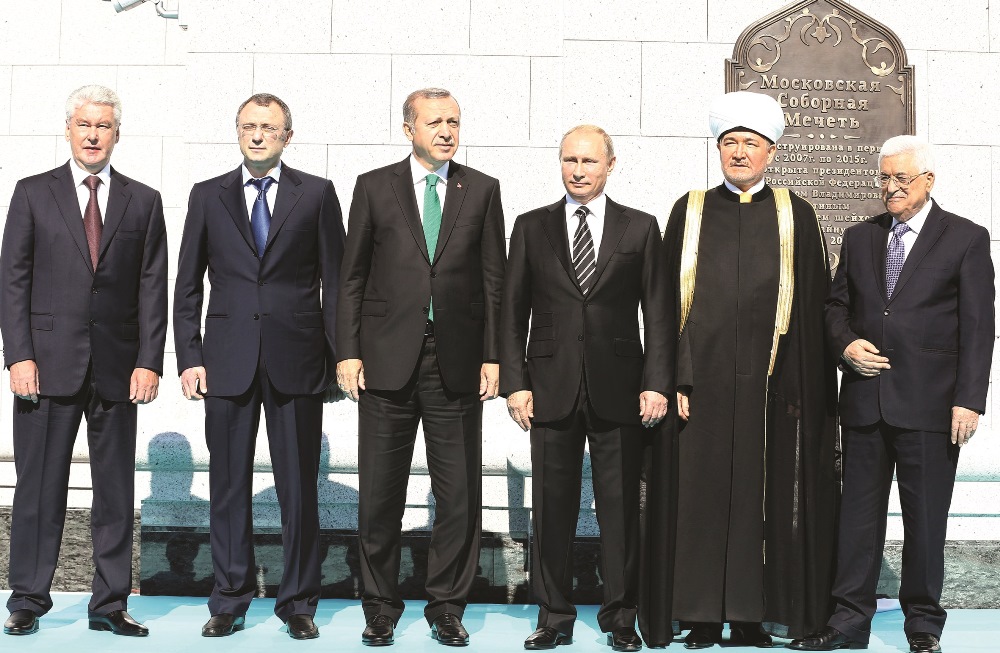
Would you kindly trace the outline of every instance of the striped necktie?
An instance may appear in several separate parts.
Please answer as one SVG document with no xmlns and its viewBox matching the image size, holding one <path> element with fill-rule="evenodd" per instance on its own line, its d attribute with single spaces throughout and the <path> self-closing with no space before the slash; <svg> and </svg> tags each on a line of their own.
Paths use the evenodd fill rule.
<svg viewBox="0 0 1000 653">
<path fill-rule="evenodd" d="M 573 216 L 579 218 L 579 223 L 574 235 L 573 248 L 573 265 L 581 291 L 586 295 L 589 291 L 593 282 L 593 277 L 596 267 L 596 262 L 593 238 L 586 219 L 590 211 L 584 206 L 579 206 Z"/>
</svg>

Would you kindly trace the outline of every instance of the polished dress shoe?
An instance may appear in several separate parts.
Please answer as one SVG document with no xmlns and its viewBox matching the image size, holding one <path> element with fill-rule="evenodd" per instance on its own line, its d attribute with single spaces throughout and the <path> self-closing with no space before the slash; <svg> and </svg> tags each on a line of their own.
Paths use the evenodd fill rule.
<svg viewBox="0 0 1000 653">
<path fill-rule="evenodd" d="M 28 635 L 37 632 L 39 627 L 39 619 L 35 613 L 27 609 L 22 609 L 12 612 L 4 625 L 4 633 L 10 635 Z"/>
<path fill-rule="evenodd" d="M 243 616 L 237 617 L 232 614 L 226 613 L 222 613 L 212 616 L 202 629 L 202 636 L 207 637 L 221 637 L 230 635 L 235 632 L 243 630 L 245 625 L 245 619 Z"/>
<path fill-rule="evenodd" d="M 543 650 L 552 649 L 560 645 L 567 645 L 572 643 L 572 637 L 562 633 L 551 627 L 543 626 L 537 628 L 524 642 L 524 648 L 528 650 Z"/>
<path fill-rule="evenodd" d="M 684 640 L 684 646 L 688 649 L 701 649 L 708 648 L 713 646 L 721 641 L 721 624 L 695 624 Z"/>
<path fill-rule="evenodd" d="M 608 644 L 613 650 L 618 651 L 633 652 L 641 650 L 643 642 L 633 627 L 623 627 L 615 629 L 607 635 Z"/>
<path fill-rule="evenodd" d="M 442 644 L 450 646 L 467 646 L 469 643 L 469 635 L 462 623 L 459 617 L 451 613 L 443 613 L 434 619 L 431 624 L 431 633 L 432 637 Z"/>
<path fill-rule="evenodd" d="M 771 648 L 774 642 L 770 636 L 762 631 L 759 623 L 740 623 L 730 623 L 730 632 L 729 643 L 733 645 L 762 648 Z"/>
<path fill-rule="evenodd" d="M 393 644 L 394 640 L 394 624 L 391 618 L 385 615 L 379 614 L 372 618 L 367 624 L 362 636 L 362 644 L 369 646 L 385 646 Z"/>
<path fill-rule="evenodd" d="M 821 631 L 800 639 L 796 639 L 785 646 L 790 649 L 804 651 L 829 651 L 843 649 L 867 649 L 867 644 L 854 641 L 833 627 L 827 626 Z"/>
<path fill-rule="evenodd" d="M 928 633 L 916 632 L 918 633 L 908 634 L 907 638 L 910 648 L 910 653 L 941 653 L 942 649 L 939 640 L 938 636 Z"/>
<path fill-rule="evenodd" d="M 109 631 L 116 635 L 139 637 L 143 637 L 148 636 L 149 632 L 147 628 L 133 619 L 125 610 L 116 610 L 103 615 L 89 616 L 89 629 L 97 631 Z"/>
<path fill-rule="evenodd" d="M 305 639 L 311 639 L 319 637 L 319 630 L 315 623 L 312 615 L 304 614 L 299 614 L 295 615 L 291 615 L 286 622 L 287 629 L 288 633 L 291 638 L 300 640 Z"/>
</svg>

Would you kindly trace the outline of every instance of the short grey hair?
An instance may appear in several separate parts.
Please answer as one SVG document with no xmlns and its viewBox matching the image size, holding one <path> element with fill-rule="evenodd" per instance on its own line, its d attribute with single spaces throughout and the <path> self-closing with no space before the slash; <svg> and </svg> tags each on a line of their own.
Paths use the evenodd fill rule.
<svg viewBox="0 0 1000 653">
<path fill-rule="evenodd" d="M 447 89 L 431 87 L 417 90 L 410 93 L 407 97 L 403 105 L 403 113 L 404 123 L 414 129 L 417 114 L 415 104 L 416 99 L 432 99 L 453 98 L 452 94 Z"/>
<path fill-rule="evenodd" d="M 878 161 L 880 170 L 883 158 L 906 154 L 911 154 L 915 160 L 921 172 L 934 172 L 934 161 L 930 146 L 924 139 L 911 135 L 900 135 L 888 139 L 882 146 L 879 153 Z"/>
<path fill-rule="evenodd" d="M 244 108 L 248 105 L 252 103 L 258 106 L 267 107 L 272 104 L 277 104 L 282 111 L 284 118 L 284 128 L 287 132 L 292 130 L 292 117 L 290 109 L 285 102 L 275 95 L 268 93 L 258 93 L 251 96 L 240 105 L 237 111 L 236 118 L 237 129 L 239 126 L 239 116 Z"/>
<path fill-rule="evenodd" d="M 113 108 L 114 121 L 116 127 L 121 125 L 122 105 L 121 100 L 115 91 L 102 85 L 85 85 L 73 91 L 67 99 L 65 107 L 67 124 L 71 119 L 78 108 L 87 104 L 105 105 Z"/>
<path fill-rule="evenodd" d="M 567 131 L 562 137 L 559 148 L 559 157 L 561 160 L 564 142 L 569 136 L 579 131 L 584 131 L 598 134 L 603 138 L 606 158 L 609 162 L 615 157 L 613 142 L 610 136 L 605 130 L 598 126 L 590 124 L 582 124 L 574 127 Z"/>
</svg>

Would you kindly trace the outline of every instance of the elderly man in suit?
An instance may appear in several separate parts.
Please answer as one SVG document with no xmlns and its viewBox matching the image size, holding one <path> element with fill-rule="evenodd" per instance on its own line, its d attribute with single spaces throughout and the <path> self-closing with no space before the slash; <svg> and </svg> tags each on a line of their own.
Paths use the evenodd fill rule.
<svg viewBox="0 0 1000 653">
<path fill-rule="evenodd" d="M 130 617 L 125 608 L 130 593 L 134 511 L 134 461 L 137 427 L 137 405 L 155 400 L 162 366 L 167 319 L 167 245 L 160 193 L 112 169 L 109 161 L 120 136 L 121 101 L 111 88 L 84 85 L 67 99 L 65 136 L 71 147 L 71 160 L 56 169 L 18 181 L 11 200 L 0 257 L 0 327 L 15 400 L 13 428 L 17 480 L 12 511 L 9 577 L 12 592 L 6 606 L 12 612 L 4 627 L 5 634 L 24 635 L 38 631 L 38 619 L 52 608 L 50 589 L 57 562 L 65 516 L 72 449 L 82 417 L 86 419 L 93 490 L 91 525 L 96 571 L 88 611 L 90 629 L 141 637 L 149 631 Z"/>
<path fill-rule="evenodd" d="M 293 136 L 291 111 L 279 97 L 261 92 L 239 106 L 235 128 L 244 160 L 239 168 L 195 185 L 191 192 L 178 263 L 174 308 L 174 332 L 183 392 L 188 399 L 205 401 L 206 434 L 210 455 L 211 547 L 216 582 L 208 604 L 212 617 L 201 630 L 205 637 L 225 636 L 243 628 L 246 612 L 257 587 L 252 540 L 251 500 L 254 445 L 263 406 L 276 490 L 281 511 L 284 567 L 274 611 L 286 624 L 290 638 L 311 639 L 320 635 L 313 619 L 320 594 L 317 487 L 321 440 L 322 401 L 337 399 L 336 387 L 331 394 L 335 365 L 334 331 L 339 269 L 345 237 L 338 198 L 331 181 L 285 166 L 280 157 Z M 211 287 L 203 338 L 201 327 L 206 268 Z"/>
<path fill-rule="evenodd" d="M 478 565 L 481 513 L 482 402 L 497 396 L 499 345 L 498 331 L 500 296 L 505 264 L 504 226 L 499 181 L 452 160 L 459 145 L 461 114 L 457 101 L 446 89 L 428 88 L 410 93 L 403 106 L 403 131 L 412 144 L 412 154 L 400 162 L 365 173 L 358 178 L 350 213 L 338 313 L 338 380 L 351 399 L 359 402 L 359 535 L 362 559 L 363 603 L 366 625 L 361 641 L 368 645 L 388 645 L 403 608 L 397 585 L 406 488 L 418 422 L 422 422 L 435 507 L 426 583 L 429 600 L 424 612 L 433 636 L 443 645 L 467 645 L 469 636 L 461 621 Z"/>
<path fill-rule="evenodd" d="M 947 612 L 940 605 L 944 571 L 943 555 L 947 522 L 960 448 L 969 442 L 985 409 L 994 337 L 994 270 L 990 255 L 990 237 L 986 228 L 944 210 L 930 197 L 936 176 L 928 143 L 912 136 L 897 136 L 886 141 L 879 154 L 879 183 L 887 212 L 845 231 L 840 262 L 826 306 L 828 343 L 845 364 L 839 404 L 844 454 L 844 485 L 834 597 L 836 610 L 823 631 L 791 643 L 789 648 L 808 651 L 867 648 L 886 531 L 887 507 L 894 469 L 898 484 L 904 525 L 904 551 L 899 597 L 905 615 L 904 628 L 912 653 L 937 653 Z"/>
<path fill-rule="evenodd" d="M 540 607 L 536 631 L 523 642 L 526 649 L 548 649 L 571 642 L 576 612 L 571 600 L 573 572 L 571 550 L 578 517 L 584 447 L 589 443 L 598 520 L 602 541 L 604 598 L 597 620 L 614 651 L 637 651 L 642 643 L 634 628 L 637 610 L 639 546 L 639 483 L 644 441 L 642 427 L 653 427 L 667 415 L 667 397 L 673 390 L 674 321 L 668 280 L 661 270 L 659 227 L 653 216 L 615 203 L 603 191 L 616 162 L 611 138 L 599 126 L 579 125 L 565 134 L 559 148 L 566 195 L 554 204 L 518 216 L 511 238 L 509 268 L 503 295 L 501 326 L 501 390 L 512 418 L 524 431 L 531 431 L 533 529 L 532 584 Z M 641 307 L 645 331 L 645 348 L 640 338 L 638 314 Z"/>
</svg>

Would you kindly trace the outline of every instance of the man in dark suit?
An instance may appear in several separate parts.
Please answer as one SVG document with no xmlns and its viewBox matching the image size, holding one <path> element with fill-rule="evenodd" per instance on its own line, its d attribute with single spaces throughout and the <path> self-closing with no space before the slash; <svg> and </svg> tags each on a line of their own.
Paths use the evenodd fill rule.
<svg viewBox="0 0 1000 653">
<path fill-rule="evenodd" d="M 37 632 L 39 618 L 52 608 L 50 589 L 61 543 L 73 445 L 82 418 L 86 417 L 93 491 L 91 526 L 96 571 L 88 611 L 90 629 L 143 637 L 149 631 L 130 617 L 125 608 L 130 592 L 134 510 L 134 464 L 138 405 L 155 400 L 162 366 L 167 319 L 167 245 L 160 193 L 115 171 L 109 161 L 120 136 L 121 101 L 111 88 L 87 85 L 73 92 L 67 101 L 65 134 L 73 159 L 54 170 L 18 181 L 11 200 L 0 257 L 0 327 L 15 400 L 13 430 L 17 480 L 12 511 L 9 577 L 12 594 L 6 604 L 12 615 L 3 628 L 6 634 L 23 635 Z"/>
<path fill-rule="evenodd" d="M 943 548 L 960 447 L 968 443 L 985 409 L 994 337 L 994 271 L 990 255 L 990 237 L 986 229 L 940 208 L 931 197 L 935 176 L 929 145 L 914 136 L 889 138 L 879 155 L 881 193 L 888 211 L 845 231 L 840 262 L 825 309 L 829 345 L 845 364 L 840 399 L 840 421 L 843 428 L 844 480 L 836 579 L 832 590 L 836 608 L 825 630 L 792 643 L 789 648 L 810 651 L 868 647 L 886 528 L 887 508 L 894 467 L 902 506 L 905 552 L 898 595 L 905 615 L 904 629 L 913 653 L 936 652 L 947 614 L 940 604 L 944 573 Z"/>
<path fill-rule="evenodd" d="M 367 625 L 361 640 L 368 645 L 390 645 L 403 605 L 398 591 L 401 533 L 407 483 L 418 422 L 422 422 L 435 506 L 426 584 L 429 601 L 424 611 L 434 637 L 444 645 L 466 645 L 469 637 L 461 621 L 478 565 L 481 513 L 482 402 L 497 396 L 499 348 L 498 327 L 501 289 L 505 265 L 504 224 L 498 180 L 451 161 L 458 147 L 461 115 L 458 103 L 446 89 L 423 89 L 410 94 L 404 104 L 404 133 L 414 146 L 410 157 L 358 177 L 350 212 L 338 316 L 338 382 L 351 399 L 359 402 L 359 536 L 362 559 L 363 605 Z"/>
<path fill-rule="evenodd" d="M 540 608 L 536 631 L 523 642 L 526 649 L 548 649 L 571 641 L 576 612 L 570 598 L 573 584 L 572 545 L 578 518 L 584 445 L 589 444 L 603 556 L 604 601 L 597 618 L 614 651 L 639 651 L 642 642 L 635 630 L 638 592 L 639 488 L 643 442 L 642 427 L 653 427 L 665 417 L 672 384 L 674 335 L 666 275 L 661 273 L 659 228 L 654 216 L 614 203 L 603 190 L 616 161 L 610 136 L 598 127 L 581 124 L 562 137 L 560 153 L 566 196 L 554 204 L 519 216 L 512 232 L 501 319 L 501 393 L 506 396 L 510 415 L 523 430 L 531 430 L 533 530 L 531 583 Z M 641 306 L 645 330 L 645 352 L 640 336 L 638 314 Z"/>
<path fill-rule="evenodd" d="M 313 639 L 320 634 L 313 620 L 320 593 L 317 486 L 324 391 L 329 401 L 335 366 L 334 331 L 339 269 L 345 236 L 338 199 L 331 181 L 284 166 L 280 157 L 293 136 L 290 110 L 284 102 L 270 94 L 255 94 L 239 107 L 236 126 L 244 163 L 235 170 L 193 186 L 179 255 L 174 306 L 174 332 L 183 392 L 188 399 L 205 399 L 206 435 L 210 457 L 211 545 L 216 584 L 208 603 L 212 617 L 201 630 L 205 637 L 225 636 L 244 627 L 244 617 L 257 587 L 252 538 L 251 498 L 254 445 L 263 405 L 274 477 L 282 518 L 284 569 L 274 611 L 287 625 L 288 633 L 294 639 Z M 206 268 L 211 287 L 203 341 L 201 323 Z"/>
</svg>

